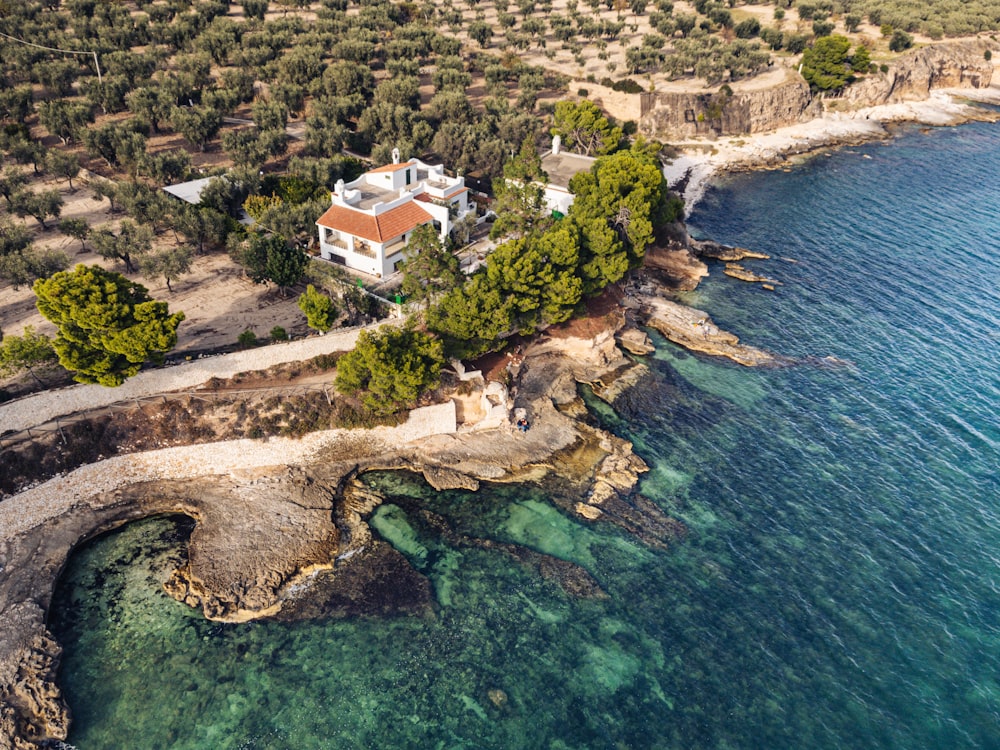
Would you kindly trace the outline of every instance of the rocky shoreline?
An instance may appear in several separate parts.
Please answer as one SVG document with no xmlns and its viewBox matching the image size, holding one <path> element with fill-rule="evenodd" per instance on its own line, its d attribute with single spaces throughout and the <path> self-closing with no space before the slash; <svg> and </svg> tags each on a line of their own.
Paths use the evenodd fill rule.
<svg viewBox="0 0 1000 750">
<path fill-rule="evenodd" d="M 195 519 L 187 562 L 167 583 L 168 593 L 218 621 L 237 622 L 268 616 L 291 620 L 322 608 L 313 600 L 336 601 L 348 611 L 420 611 L 431 606 L 429 583 L 396 551 L 373 535 L 366 520 L 383 499 L 356 480 L 360 473 L 380 469 L 418 471 L 435 487 L 478 487 L 479 482 L 547 481 L 563 490 L 552 495 L 563 508 L 591 521 L 620 525 L 651 546 L 663 547 L 684 532 L 683 526 L 635 493 L 636 481 L 647 468 L 628 442 L 587 423 L 577 383 L 612 382 L 637 367 L 615 347 L 615 330 L 605 330 L 590 339 L 549 334 L 526 348 L 523 361 L 513 367 L 507 409 L 525 409 L 533 427 L 523 434 L 505 422 L 492 429 L 456 429 L 454 403 L 416 411 L 405 426 L 313 433 L 302 439 L 243 440 L 181 447 L 116 457 L 51 480 L 0 504 L 0 749 L 28 750 L 66 739 L 70 718 L 56 682 L 60 648 L 45 626 L 55 583 L 76 545 L 132 520 L 163 514 L 183 514 Z M 580 596 L 603 596 L 598 584 L 578 566 L 511 545 L 462 538 L 460 544 L 496 547 Z M 387 580 L 408 582 L 386 594 Z"/>
<path fill-rule="evenodd" d="M 480 482 L 548 482 L 562 490 L 550 493 L 554 503 L 590 522 L 616 524 L 652 547 L 664 547 L 685 533 L 684 527 L 634 490 L 646 466 L 628 442 L 589 424 L 577 384 L 591 384 L 596 395 L 610 402 L 645 376 L 646 366 L 624 356 L 618 346 L 640 356 L 653 349 L 638 325 L 650 326 L 681 346 L 749 366 L 788 365 L 786 358 L 742 344 L 735 335 L 719 329 L 706 313 L 664 299 L 664 290 L 692 290 L 709 270 L 703 259 L 725 262 L 730 276 L 767 285 L 775 281 L 738 265 L 740 260 L 767 258 L 748 250 L 692 240 L 682 233 L 647 256 L 646 271 L 655 282 L 636 284 L 620 302 L 627 314 L 591 338 L 549 332 L 527 347 L 522 361 L 510 365 L 510 392 L 501 394 L 503 418 L 486 429 L 457 429 L 454 402 L 415 415 L 401 427 L 310 434 L 301 440 L 231 441 L 120 456 L 56 478 L 0 503 L 0 750 L 33 750 L 66 739 L 70 718 L 56 681 L 61 648 L 45 627 L 54 586 L 74 547 L 110 529 L 152 515 L 183 514 L 195 519 L 188 559 L 167 584 L 168 593 L 218 621 L 239 622 L 264 617 L 295 619 L 336 608 L 345 613 L 403 611 L 421 613 L 433 606 L 429 582 L 389 545 L 373 535 L 366 521 L 383 499 L 357 480 L 362 472 L 384 469 L 416 471 L 435 488 L 478 488 Z M 601 587 L 580 567 L 515 545 L 457 536 L 442 519 L 427 518 L 451 543 L 497 549 L 555 580 L 574 596 L 601 597 Z M 694 189 L 716 169 L 773 167 L 793 154 L 885 135 L 878 122 L 838 135 L 827 130 L 819 141 L 797 139 L 771 154 L 759 142 L 751 159 L 693 160 L 710 168 L 686 187 Z M 533 424 L 527 434 L 511 429 L 508 416 L 523 408 Z"/>
<path fill-rule="evenodd" d="M 1000 120 L 1000 110 L 979 106 L 1000 107 L 1000 84 L 995 82 L 992 86 L 930 89 L 919 99 L 895 99 L 890 102 L 864 106 L 856 101 L 843 110 L 831 109 L 804 121 L 749 136 L 716 137 L 677 143 L 680 154 L 667 165 L 664 171 L 668 183 L 682 195 L 688 215 L 704 194 L 710 181 L 719 174 L 788 168 L 797 161 L 822 152 L 892 138 L 896 126 L 908 123 L 931 126 L 953 126 L 977 121 L 995 122 Z"/>
</svg>

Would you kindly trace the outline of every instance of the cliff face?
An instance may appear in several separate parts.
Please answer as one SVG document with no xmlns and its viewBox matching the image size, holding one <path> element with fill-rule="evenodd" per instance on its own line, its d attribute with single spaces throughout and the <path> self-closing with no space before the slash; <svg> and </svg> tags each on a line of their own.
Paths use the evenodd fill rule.
<svg viewBox="0 0 1000 750">
<path fill-rule="evenodd" d="M 687 138 L 696 136 L 749 134 L 771 130 L 792 124 L 803 118 L 812 100 L 808 85 L 800 76 L 789 74 L 784 81 L 772 87 L 758 90 L 736 91 L 729 95 L 720 91 L 702 94 L 690 93 L 655 93 L 643 95 L 640 131 L 648 135 L 669 139 Z"/>
<path fill-rule="evenodd" d="M 994 75 L 994 64 L 984 58 L 988 49 L 996 56 L 1000 53 L 1000 44 L 988 39 L 971 39 L 928 46 L 913 51 L 897 60 L 887 73 L 867 76 L 846 89 L 843 98 L 855 106 L 871 106 L 881 104 L 926 99 L 934 88 L 986 88 L 990 86 Z"/>
<path fill-rule="evenodd" d="M 675 140 L 700 136 L 735 136 L 765 132 L 820 116 L 823 111 L 823 100 L 812 96 L 805 81 L 792 70 L 784 80 L 772 86 L 738 88 L 730 94 L 722 89 L 704 93 L 661 92 L 642 94 L 642 114 L 638 128 L 643 134 L 668 140 Z M 851 109 L 927 98 L 933 89 L 950 88 L 987 88 L 995 78 L 993 62 L 985 60 L 985 51 L 991 50 L 995 59 L 1000 57 L 1000 43 L 984 38 L 932 44 L 897 58 L 887 72 L 866 76 L 848 88 L 838 101 L 841 107 Z"/>
</svg>

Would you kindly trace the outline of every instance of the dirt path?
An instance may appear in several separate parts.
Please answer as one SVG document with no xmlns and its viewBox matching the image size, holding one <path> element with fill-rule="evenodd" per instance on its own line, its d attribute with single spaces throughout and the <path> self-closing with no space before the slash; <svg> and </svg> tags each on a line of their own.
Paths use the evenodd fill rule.
<svg viewBox="0 0 1000 750">
<path fill-rule="evenodd" d="M 353 349 L 361 330 L 385 324 L 395 324 L 393 320 L 375 324 L 245 351 L 205 358 L 170 367 L 141 372 L 117 388 L 109 388 L 98 385 L 78 385 L 67 388 L 38 393 L 0 406 L 0 433 L 10 430 L 17 431 L 43 424 L 57 417 L 108 405 L 125 400 L 196 387 L 214 377 L 227 378 L 241 372 L 265 369 L 278 364 L 309 359 L 318 355 Z"/>
</svg>

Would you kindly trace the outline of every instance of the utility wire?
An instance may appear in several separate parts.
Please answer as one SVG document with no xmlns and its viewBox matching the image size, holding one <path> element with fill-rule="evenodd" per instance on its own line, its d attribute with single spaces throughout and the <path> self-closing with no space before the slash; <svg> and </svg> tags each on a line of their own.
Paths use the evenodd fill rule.
<svg viewBox="0 0 1000 750">
<path fill-rule="evenodd" d="M 94 60 L 99 82 L 102 82 L 102 75 L 96 51 L 81 51 L 67 50 L 45 46 L 19 39 L 2 32 L 0 32 L 0 36 L 15 42 L 27 45 L 33 47 L 49 51 L 53 51 L 68 54 L 73 54 L 92 55 Z"/>
</svg>

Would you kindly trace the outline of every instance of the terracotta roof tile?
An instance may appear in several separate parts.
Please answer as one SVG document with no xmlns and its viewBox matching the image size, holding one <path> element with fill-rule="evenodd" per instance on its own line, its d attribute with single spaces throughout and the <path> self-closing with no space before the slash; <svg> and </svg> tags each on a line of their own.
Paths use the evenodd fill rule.
<svg viewBox="0 0 1000 750">
<path fill-rule="evenodd" d="M 409 202 L 376 216 L 354 209 L 336 205 L 332 206 L 317 220 L 317 224 L 367 240 L 381 243 L 398 237 L 420 225 L 431 222 L 434 218 L 414 202 Z"/>
<path fill-rule="evenodd" d="M 375 173 L 394 172 L 409 167 L 413 166 L 414 162 L 409 161 L 397 164 L 388 164 L 367 171 L 370 173 Z"/>
</svg>

